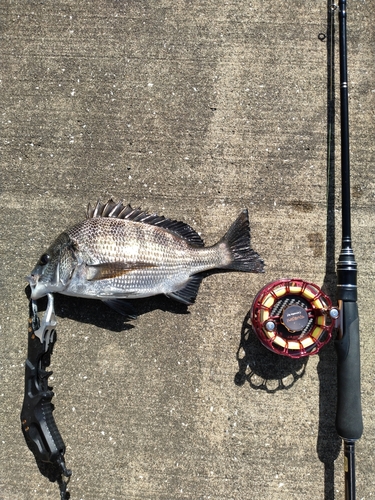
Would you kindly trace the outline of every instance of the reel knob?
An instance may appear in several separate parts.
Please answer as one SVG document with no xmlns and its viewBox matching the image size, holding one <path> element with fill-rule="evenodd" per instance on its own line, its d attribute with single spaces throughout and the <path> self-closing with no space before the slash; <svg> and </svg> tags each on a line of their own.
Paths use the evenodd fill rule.
<svg viewBox="0 0 375 500">
<path fill-rule="evenodd" d="M 253 302 L 251 310 L 251 321 L 256 334 L 263 345 L 275 353 L 294 358 L 298 358 L 315 354 L 330 340 L 335 323 L 339 315 L 338 309 L 333 307 L 330 299 L 317 285 L 298 279 L 282 279 L 268 284 L 258 293 Z"/>
</svg>

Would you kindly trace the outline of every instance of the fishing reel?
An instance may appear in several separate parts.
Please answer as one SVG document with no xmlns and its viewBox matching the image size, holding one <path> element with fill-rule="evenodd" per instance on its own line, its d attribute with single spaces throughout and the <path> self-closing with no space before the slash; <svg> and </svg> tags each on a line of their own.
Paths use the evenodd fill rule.
<svg viewBox="0 0 375 500">
<path fill-rule="evenodd" d="M 298 279 L 281 279 L 267 285 L 258 293 L 253 302 L 250 315 L 252 324 L 256 334 L 262 344 L 267 348 L 275 353 L 293 358 L 299 358 L 315 354 L 330 340 L 333 329 L 339 316 L 339 310 L 333 306 L 330 299 L 317 285 Z"/>
</svg>

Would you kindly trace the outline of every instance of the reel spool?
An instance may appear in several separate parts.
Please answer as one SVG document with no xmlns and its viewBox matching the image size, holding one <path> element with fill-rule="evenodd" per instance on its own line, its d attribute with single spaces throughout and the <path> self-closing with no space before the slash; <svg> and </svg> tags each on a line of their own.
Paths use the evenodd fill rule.
<svg viewBox="0 0 375 500">
<path fill-rule="evenodd" d="M 315 354 L 330 340 L 335 323 L 339 315 L 338 309 L 333 307 L 330 299 L 317 285 L 298 279 L 282 279 L 268 284 L 258 293 L 253 302 L 251 312 L 251 319 L 253 327 L 261 343 L 270 350 L 278 354 L 294 358 L 298 358 Z"/>
</svg>

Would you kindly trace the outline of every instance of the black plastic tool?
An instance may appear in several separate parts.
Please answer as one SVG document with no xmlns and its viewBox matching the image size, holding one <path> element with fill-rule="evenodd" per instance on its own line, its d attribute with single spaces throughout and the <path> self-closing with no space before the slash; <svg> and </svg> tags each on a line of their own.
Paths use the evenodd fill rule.
<svg viewBox="0 0 375 500">
<path fill-rule="evenodd" d="M 66 488 L 68 483 L 64 477 L 69 479 L 72 473 L 66 467 L 64 458 L 65 446 L 53 416 L 54 407 L 52 403 L 53 392 L 48 383 L 48 379 L 53 372 L 45 370 L 50 365 L 51 357 L 56 339 L 55 321 L 53 303 L 53 296 L 49 293 L 47 309 L 41 322 L 39 318 L 36 300 L 30 300 L 30 313 L 28 331 L 28 355 L 25 367 L 25 390 L 21 418 L 22 429 L 27 445 L 34 455 L 37 464 L 41 473 L 52 482 L 57 482 L 60 489 L 61 500 L 68 500 L 70 495 Z"/>
</svg>

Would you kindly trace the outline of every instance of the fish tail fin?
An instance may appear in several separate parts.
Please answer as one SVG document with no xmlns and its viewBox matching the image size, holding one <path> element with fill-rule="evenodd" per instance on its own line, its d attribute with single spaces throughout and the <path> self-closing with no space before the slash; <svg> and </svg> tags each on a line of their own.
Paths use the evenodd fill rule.
<svg viewBox="0 0 375 500">
<path fill-rule="evenodd" d="M 233 270 L 247 272 L 259 273 L 264 271 L 264 262 L 257 252 L 256 252 L 251 248 L 250 229 L 248 214 L 248 210 L 244 209 L 218 244 L 221 247 L 224 242 L 226 249 L 225 263 L 222 267 L 229 270 Z M 230 256 L 230 262 L 228 262 L 228 249 Z"/>
</svg>

